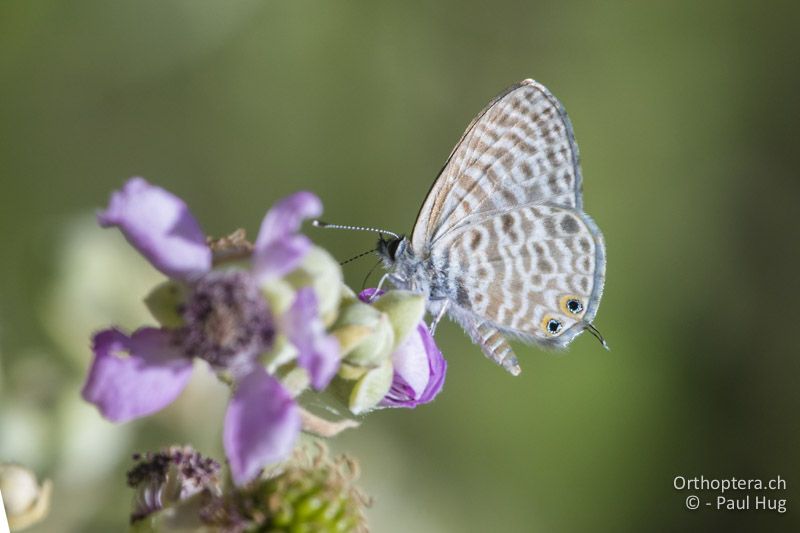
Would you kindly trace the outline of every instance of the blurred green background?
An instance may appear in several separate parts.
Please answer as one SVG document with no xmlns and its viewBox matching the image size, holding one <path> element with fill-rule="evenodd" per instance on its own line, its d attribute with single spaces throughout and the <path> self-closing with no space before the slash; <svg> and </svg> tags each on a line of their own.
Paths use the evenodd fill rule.
<svg viewBox="0 0 800 533">
<path fill-rule="evenodd" d="M 605 296 L 596 322 L 613 347 L 607 354 L 587 335 L 558 355 L 520 346 L 523 374 L 515 379 L 488 362 L 454 324 L 442 326 L 437 337 L 450 366 L 444 393 L 434 403 L 416 410 L 379 411 L 331 444 L 361 460 L 364 489 L 376 498 L 369 519 L 375 532 L 540 531 L 798 530 L 800 463 L 798 324 L 798 138 L 800 63 L 796 36 L 799 13 L 795 3 L 715 2 L 441 1 L 437 2 L 297 1 L 4 1 L 0 6 L 0 221 L 2 236 L 0 284 L 0 459 L 21 461 L 56 482 L 52 513 L 35 531 L 120 531 L 126 524 L 130 494 L 123 482 L 130 452 L 188 441 L 218 457 L 224 390 L 200 370 L 182 400 L 151 419 L 115 428 L 77 397 L 89 359 L 88 336 L 110 322 L 133 328 L 147 318 L 139 300 L 159 277 L 114 233 L 96 229 L 91 215 L 128 176 L 141 175 L 185 198 L 209 234 L 222 234 L 243 225 L 253 236 L 266 209 L 279 197 L 305 187 L 323 198 L 328 220 L 409 230 L 430 183 L 469 120 L 503 87 L 528 76 L 543 82 L 563 101 L 573 121 L 583 160 L 585 207 L 606 234 L 609 258 Z M 674 476 L 786 478 L 788 489 L 768 495 L 789 499 L 787 514 L 684 509 L 686 493 L 672 489 Z M 308 230 L 308 234 L 342 260 L 375 244 L 369 234 Z M 372 262 L 366 260 L 345 266 L 348 282 L 357 288 Z"/>
</svg>

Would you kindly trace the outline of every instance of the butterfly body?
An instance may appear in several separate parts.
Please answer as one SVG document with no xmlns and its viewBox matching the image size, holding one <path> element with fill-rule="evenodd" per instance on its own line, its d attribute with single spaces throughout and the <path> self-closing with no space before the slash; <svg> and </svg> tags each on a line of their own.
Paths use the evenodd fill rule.
<svg viewBox="0 0 800 533">
<path fill-rule="evenodd" d="M 581 173 L 572 128 L 562 106 L 545 87 L 531 80 L 524 80 L 499 95 L 473 120 L 445 164 L 423 203 L 411 236 L 379 241 L 377 250 L 389 272 L 388 279 L 395 286 L 424 294 L 435 324 L 444 312 L 461 325 L 487 356 L 515 375 L 521 370 L 506 337 L 553 348 L 563 348 L 585 329 L 597 332 L 591 325 L 600 302 L 605 276 L 605 244 L 596 223 L 582 210 Z"/>
</svg>

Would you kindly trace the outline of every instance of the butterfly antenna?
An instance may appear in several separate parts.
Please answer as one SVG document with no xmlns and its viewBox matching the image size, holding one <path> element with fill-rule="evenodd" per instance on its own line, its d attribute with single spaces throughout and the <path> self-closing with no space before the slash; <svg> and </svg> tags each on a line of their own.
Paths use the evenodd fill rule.
<svg viewBox="0 0 800 533">
<path fill-rule="evenodd" d="M 610 347 L 602 335 L 596 327 L 589 323 L 585 323 L 585 328 L 594 336 L 598 339 L 598 340 L 607 351 L 610 351 Z"/>
<path fill-rule="evenodd" d="M 327 223 L 316 219 L 312 221 L 312 225 L 316 227 L 323 228 L 341 229 L 350 230 L 367 231 L 379 233 L 384 233 L 392 236 L 399 239 L 401 237 L 395 233 L 390 231 L 377 228 L 333 224 Z"/>
<path fill-rule="evenodd" d="M 375 249 L 371 249 L 359 254 L 339 263 L 341 267 L 342 266 L 348 263 L 364 256 L 370 254 L 374 253 Z"/>
<path fill-rule="evenodd" d="M 381 263 L 380 259 L 368 272 L 364 279 L 362 283 L 361 290 L 362 291 L 365 289 L 367 282 L 369 278 L 377 267 L 381 264 Z"/>
</svg>

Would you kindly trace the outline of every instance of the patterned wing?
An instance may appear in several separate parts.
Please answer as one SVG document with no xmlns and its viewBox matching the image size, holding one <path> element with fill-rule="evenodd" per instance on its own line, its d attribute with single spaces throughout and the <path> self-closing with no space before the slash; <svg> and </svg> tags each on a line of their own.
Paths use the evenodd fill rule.
<svg viewBox="0 0 800 533">
<path fill-rule="evenodd" d="M 521 205 L 546 203 L 580 210 L 582 206 L 580 189 L 581 179 L 577 148 L 569 119 L 559 101 L 543 86 L 532 80 L 524 80 L 508 89 L 492 101 L 471 123 L 449 157 L 422 206 L 412 234 L 412 248 L 418 253 L 424 253 L 430 244 L 465 221 L 466 217 Z"/>
<path fill-rule="evenodd" d="M 459 321 L 490 357 L 500 362 L 513 356 L 500 333 L 527 341 L 553 347 L 564 347 L 591 322 L 595 316 L 603 288 L 605 269 L 605 249 L 602 235 L 592 220 L 580 211 L 569 207 L 545 205 L 529 205 L 490 212 L 446 234 L 431 248 L 431 261 L 435 268 L 445 273 L 446 294 L 451 303 L 451 315 Z"/>
</svg>

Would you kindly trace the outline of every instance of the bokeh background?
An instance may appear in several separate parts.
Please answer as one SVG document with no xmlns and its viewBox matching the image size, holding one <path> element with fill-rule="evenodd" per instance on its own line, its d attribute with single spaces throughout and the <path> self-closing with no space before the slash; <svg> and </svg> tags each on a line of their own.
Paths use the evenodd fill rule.
<svg viewBox="0 0 800 533">
<path fill-rule="evenodd" d="M 363 488 L 376 498 L 369 519 L 376 532 L 798 530 L 800 463 L 798 325 L 798 137 L 800 64 L 796 33 L 799 14 L 795 3 L 710 1 L 640 2 L 522 1 L 371 2 L 350 0 L 37 1 L 5 0 L 0 5 L 0 392 L 0 459 L 21 461 L 56 482 L 52 513 L 34 532 L 124 530 L 130 494 L 123 481 L 130 453 L 183 441 L 219 457 L 224 390 L 202 369 L 181 401 L 149 420 L 117 427 L 105 422 L 77 396 L 89 361 L 88 334 L 111 322 L 133 327 L 148 319 L 139 300 L 160 277 L 113 232 L 96 229 L 92 214 L 127 177 L 140 174 L 185 198 L 210 235 L 244 226 L 253 235 L 266 209 L 281 196 L 303 187 L 322 197 L 328 220 L 408 231 L 430 183 L 469 120 L 502 88 L 527 76 L 542 81 L 563 101 L 572 119 L 583 158 L 585 205 L 606 235 L 609 260 L 605 295 L 596 322 L 613 347 L 608 354 L 589 336 L 582 336 L 562 355 L 520 346 L 523 374 L 515 379 L 488 362 L 453 323 L 441 327 L 437 338 L 450 364 L 445 390 L 434 403 L 419 409 L 377 412 L 331 444 L 361 460 Z M 688 511 L 672 483 L 675 476 L 785 478 L 788 513 Z M 342 260 L 375 244 L 369 234 L 308 230 L 308 234 Z M 347 281 L 358 288 L 372 261 L 346 265 Z"/>
</svg>

